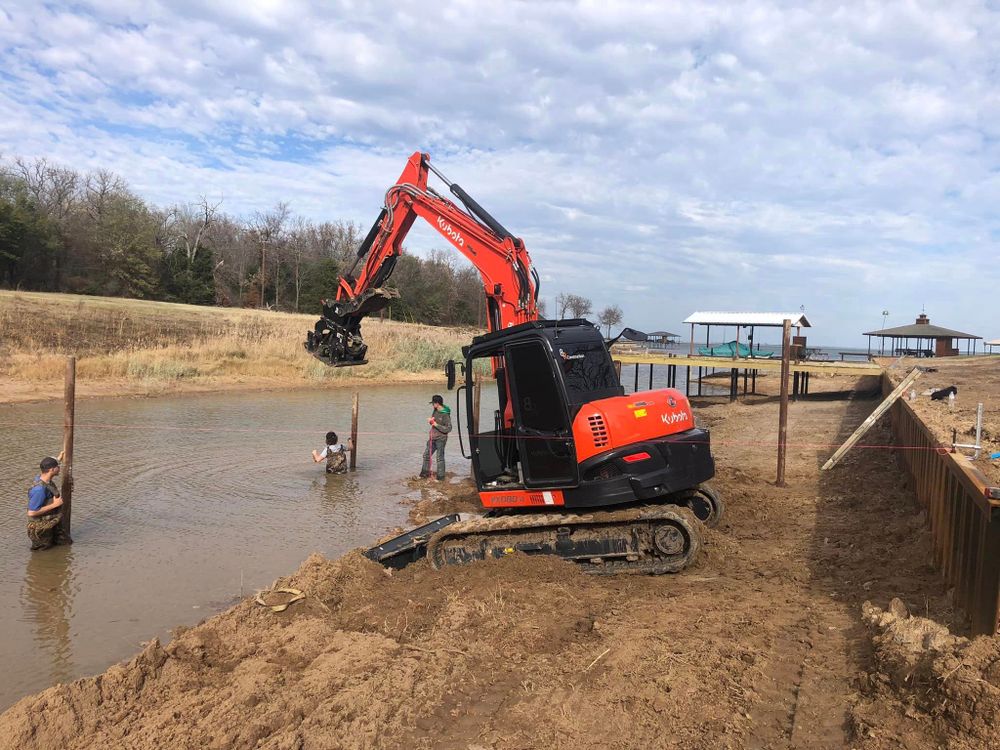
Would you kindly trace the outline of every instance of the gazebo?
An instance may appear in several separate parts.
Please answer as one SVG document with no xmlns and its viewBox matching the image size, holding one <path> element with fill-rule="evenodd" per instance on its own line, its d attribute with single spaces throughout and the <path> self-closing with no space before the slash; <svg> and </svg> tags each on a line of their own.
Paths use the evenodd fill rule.
<svg viewBox="0 0 1000 750">
<path fill-rule="evenodd" d="M 965 340 L 967 345 L 967 354 L 975 354 L 975 342 L 982 337 L 931 324 L 929 317 L 922 312 L 916 319 L 914 324 L 868 332 L 862 335 L 868 336 L 868 353 L 872 354 L 872 336 L 881 339 L 878 353 L 884 356 L 886 339 L 891 340 L 889 354 L 922 357 L 933 357 L 956 356 L 961 352 L 952 342 Z"/>
<path fill-rule="evenodd" d="M 670 345 L 678 343 L 680 335 L 664 331 L 656 331 L 648 334 L 647 339 L 649 347 L 654 349 L 665 348 Z"/>
<path fill-rule="evenodd" d="M 984 341 L 984 347 L 989 347 L 990 352 L 992 355 L 994 347 L 1000 347 L 1000 338 Z"/>
</svg>

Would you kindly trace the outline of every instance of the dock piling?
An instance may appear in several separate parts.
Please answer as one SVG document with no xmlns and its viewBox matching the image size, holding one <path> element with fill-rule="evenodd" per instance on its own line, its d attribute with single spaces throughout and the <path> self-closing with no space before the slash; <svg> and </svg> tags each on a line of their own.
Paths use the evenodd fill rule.
<svg viewBox="0 0 1000 750">
<path fill-rule="evenodd" d="M 76 362 L 75 356 L 68 356 L 64 390 L 64 425 L 63 458 L 61 492 L 63 502 L 61 526 L 62 532 L 67 536 L 71 536 L 71 521 L 73 478 L 73 458 L 74 436 L 75 406 L 75 384 Z"/>
<path fill-rule="evenodd" d="M 356 469 L 358 431 L 359 405 L 359 394 L 355 392 L 353 396 L 352 411 L 351 434 L 351 447 L 349 467 L 352 471 Z"/>
</svg>

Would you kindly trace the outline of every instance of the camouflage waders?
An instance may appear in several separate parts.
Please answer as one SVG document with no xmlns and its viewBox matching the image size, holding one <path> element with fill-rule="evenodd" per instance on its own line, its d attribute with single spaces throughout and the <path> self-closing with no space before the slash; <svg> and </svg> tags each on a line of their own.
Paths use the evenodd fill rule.
<svg viewBox="0 0 1000 750">
<path fill-rule="evenodd" d="M 328 455 L 326 461 L 326 473 L 331 474 L 338 474 L 347 472 L 348 465 L 346 452 L 342 450 Z"/>
<path fill-rule="evenodd" d="M 27 522 L 27 533 L 31 541 L 31 550 L 45 549 L 54 545 L 57 535 L 61 533 L 60 528 L 62 517 L 61 511 L 37 517 L 29 518 Z"/>
</svg>

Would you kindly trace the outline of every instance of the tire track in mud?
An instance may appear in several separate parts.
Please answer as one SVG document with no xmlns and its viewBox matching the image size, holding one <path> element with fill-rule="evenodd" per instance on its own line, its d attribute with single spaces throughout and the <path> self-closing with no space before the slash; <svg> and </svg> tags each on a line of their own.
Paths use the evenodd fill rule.
<svg viewBox="0 0 1000 750">
<path fill-rule="evenodd" d="M 773 658 L 758 686 L 759 701 L 750 716 L 753 731 L 746 744 L 747 750 L 773 750 L 807 748 L 842 748 L 850 746 L 846 730 L 851 692 L 850 680 L 845 676 L 853 673 L 855 667 L 848 655 L 846 633 L 851 624 L 845 613 L 831 611 L 819 613 L 813 610 L 794 625 L 778 634 L 771 648 Z"/>
</svg>

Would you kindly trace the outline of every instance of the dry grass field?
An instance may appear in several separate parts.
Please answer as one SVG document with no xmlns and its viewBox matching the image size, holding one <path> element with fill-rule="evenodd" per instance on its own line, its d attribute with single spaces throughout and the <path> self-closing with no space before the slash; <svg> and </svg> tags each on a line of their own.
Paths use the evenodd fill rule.
<svg viewBox="0 0 1000 750">
<path fill-rule="evenodd" d="M 371 319 L 363 325 L 371 363 L 365 367 L 329 368 L 311 357 L 302 346 L 306 331 L 312 328 L 317 315 L 293 314 L 256 310 L 205 307 L 139 300 L 59 294 L 0 291 L 0 403 L 56 397 L 65 368 L 65 354 L 75 354 L 81 395 L 134 394 L 237 387 L 258 388 L 303 386 L 366 381 L 384 382 L 438 378 L 447 359 L 459 356 L 462 345 L 476 332 Z"/>
</svg>

